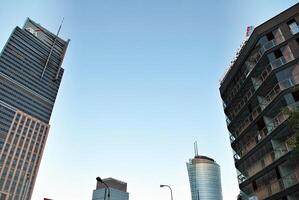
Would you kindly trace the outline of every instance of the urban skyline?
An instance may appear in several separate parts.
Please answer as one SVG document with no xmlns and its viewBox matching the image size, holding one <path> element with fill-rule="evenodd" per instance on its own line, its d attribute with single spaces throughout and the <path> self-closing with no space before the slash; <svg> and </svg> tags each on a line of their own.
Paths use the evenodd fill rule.
<svg viewBox="0 0 299 200">
<path fill-rule="evenodd" d="M 5 1 L 0 9 L 0 20 L 3 30 L 0 34 L 0 46 L 3 47 L 14 27 L 23 23 L 24 19 L 28 16 L 49 29 L 54 31 L 58 29 L 61 19 L 65 17 L 65 23 L 61 30 L 61 38 L 72 38 L 64 65 L 66 70 L 51 120 L 51 130 L 32 199 L 40 199 L 46 196 L 52 199 L 89 199 L 96 175 L 117 177 L 130 183 L 130 199 L 169 199 L 169 194 L 159 188 L 160 183 L 173 185 L 175 199 L 191 199 L 188 176 L 184 162 L 190 155 L 190 145 L 195 140 L 199 141 L 199 153 L 215 159 L 221 166 L 224 200 L 235 199 L 239 191 L 232 157 L 218 90 L 219 81 L 235 50 L 244 39 L 247 26 L 257 26 L 295 4 L 297 1 L 253 1 L 249 2 L 219 1 L 206 2 L 158 1 L 145 2 L 132 0 L 128 2 L 117 1 L 109 2 L 81 2 L 68 0 L 56 2 L 49 1 L 39 2 L 33 0 L 25 3 L 21 2 Z M 19 14 L 9 18 L 12 10 Z"/>
</svg>

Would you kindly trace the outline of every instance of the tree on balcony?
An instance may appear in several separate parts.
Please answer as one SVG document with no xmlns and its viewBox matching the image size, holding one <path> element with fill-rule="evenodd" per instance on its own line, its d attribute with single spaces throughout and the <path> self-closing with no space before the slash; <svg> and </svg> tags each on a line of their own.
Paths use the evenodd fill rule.
<svg viewBox="0 0 299 200">
<path fill-rule="evenodd" d="M 299 153 L 299 111 L 297 108 L 296 111 L 292 111 L 288 110 L 286 112 L 289 116 L 289 120 L 291 127 L 295 134 L 289 141 L 288 144 L 289 145 L 294 148 L 295 151 L 298 155 Z"/>
</svg>

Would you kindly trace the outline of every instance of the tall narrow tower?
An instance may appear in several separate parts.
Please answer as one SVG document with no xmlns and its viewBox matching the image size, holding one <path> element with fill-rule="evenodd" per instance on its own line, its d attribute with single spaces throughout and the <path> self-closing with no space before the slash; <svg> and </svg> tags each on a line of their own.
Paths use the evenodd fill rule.
<svg viewBox="0 0 299 200">
<path fill-rule="evenodd" d="M 49 130 L 49 122 L 64 70 L 61 67 L 63 60 L 69 41 L 65 41 L 58 37 L 59 32 L 55 35 L 28 18 L 25 23 L 23 28 L 16 27 L 9 38 L 0 56 L 0 200 L 30 200 L 34 186 Z"/>
<path fill-rule="evenodd" d="M 189 160 L 187 164 L 187 168 L 188 172 L 191 191 L 192 200 L 222 200 L 222 194 L 221 181 L 220 168 L 218 164 L 212 159 L 208 157 L 198 155 L 198 151 L 197 142 L 195 142 L 194 147 L 195 153 L 195 157 Z"/>
</svg>

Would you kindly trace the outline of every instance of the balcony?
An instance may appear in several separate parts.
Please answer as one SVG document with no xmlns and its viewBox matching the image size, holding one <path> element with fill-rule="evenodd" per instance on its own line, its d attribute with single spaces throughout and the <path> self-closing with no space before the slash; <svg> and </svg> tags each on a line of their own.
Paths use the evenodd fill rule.
<svg viewBox="0 0 299 200">
<path fill-rule="evenodd" d="M 265 199 L 273 195 L 289 188 L 299 183 L 299 169 L 297 169 L 288 175 L 276 180 L 272 180 L 266 185 L 259 186 L 259 189 L 254 192 L 254 193 L 248 196 L 252 197 L 256 197 L 259 199 Z"/>
<path fill-rule="evenodd" d="M 231 92 L 231 93 L 228 98 L 228 101 L 231 101 L 235 96 L 238 92 L 242 85 L 249 76 L 249 75 L 256 66 L 259 61 L 262 57 L 266 51 L 280 44 L 285 41 L 285 39 L 280 30 L 279 28 L 277 31 L 277 33 L 276 38 L 270 41 L 269 41 L 260 47 L 257 54 L 254 56 L 253 61 L 253 62 L 251 61 L 246 63 L 247 67 L 248 70 L 241 76 L 239 80 L 232 89 Z M 224 77 L 225 80 L 226 76 L 230 71 L 233 65 L 231 65 L 231 67 L 228 71 Z"/>
<path fill-rule="evenodd" d="M 257 162 L 248 167 L 248 169 L 242 173 L 241 172 L 238 176 L 239 184 L 240 184 L 245 181 L 249 178 L 253 176 L 262 170 L 266 167 L 270 165 L 283 156 L 289 152 L 294 148 L 289 145 L 288 144 L 290 139 L 288 139 L 284 144 L 270 152 L 266 154 L 261 158 L 259 158 Z"/>
<path fill-rule="evenodd" d="M 254 94 L 255 92 L 262 84 L 270 74 L 272 71 L 276 69 L 293 60 L 294 60 L 294 55 L 293 57 L 292 52 L 289 59 L 284 58 L 286 57 L 281 57 L 275 60 L 268 65 L 262 72 L 260 76 L 256 78 L 256 81 L 253 87 L 250 88 L 245 94 L 242 99 L 235 107 L 235 109 L 233 109 L 231 113 L 230 118 L 231 119 L 235 118 L 241 111 L 246 104 Z M 232 120 L 230 120 L 228 124 L 227 122 L 228 126 L 230 124 Z"/>
<path fill-rule="evenodd" d="M 259 115 L 282 91 L 299 84 L 299 73 L 295 74 L 289 78 L 279 82 L 278 84 L 274 86 L 272 90 L 266 95 L 262 102 L 260 102 L 260 106 L 259 104 L 248 117 L 242 122 L 240 126 L 236 129 L 235 134 L 237 137 L 241 135 L 244 131 Z"/>
</svg>

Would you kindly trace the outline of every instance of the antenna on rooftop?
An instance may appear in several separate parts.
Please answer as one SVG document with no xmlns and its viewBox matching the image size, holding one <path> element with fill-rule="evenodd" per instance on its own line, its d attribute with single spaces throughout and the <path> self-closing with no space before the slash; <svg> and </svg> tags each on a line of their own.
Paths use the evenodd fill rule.
<svg viewBox="0 0 299 200">
<path fill-rule="evenodd" d="M 195 141 L 194 144 L 195 157 L 200 155 L 198 153 L 198 148 L 197 141 Z"/>
<path fill-rule="evenodd" d="M 54 49 L 54 47 L 56 43 L 58 37 L 62 26 L 64 21 L 64 16 L 63 18 L 60 25 L 56 35 L 53 41 L 53 44 L 51 46 L 50 53 L 49 53 L 45 64 L 40 78 L 43 78 L 43 76 L 50 60 L 50 58 Z"/>
</svg>

